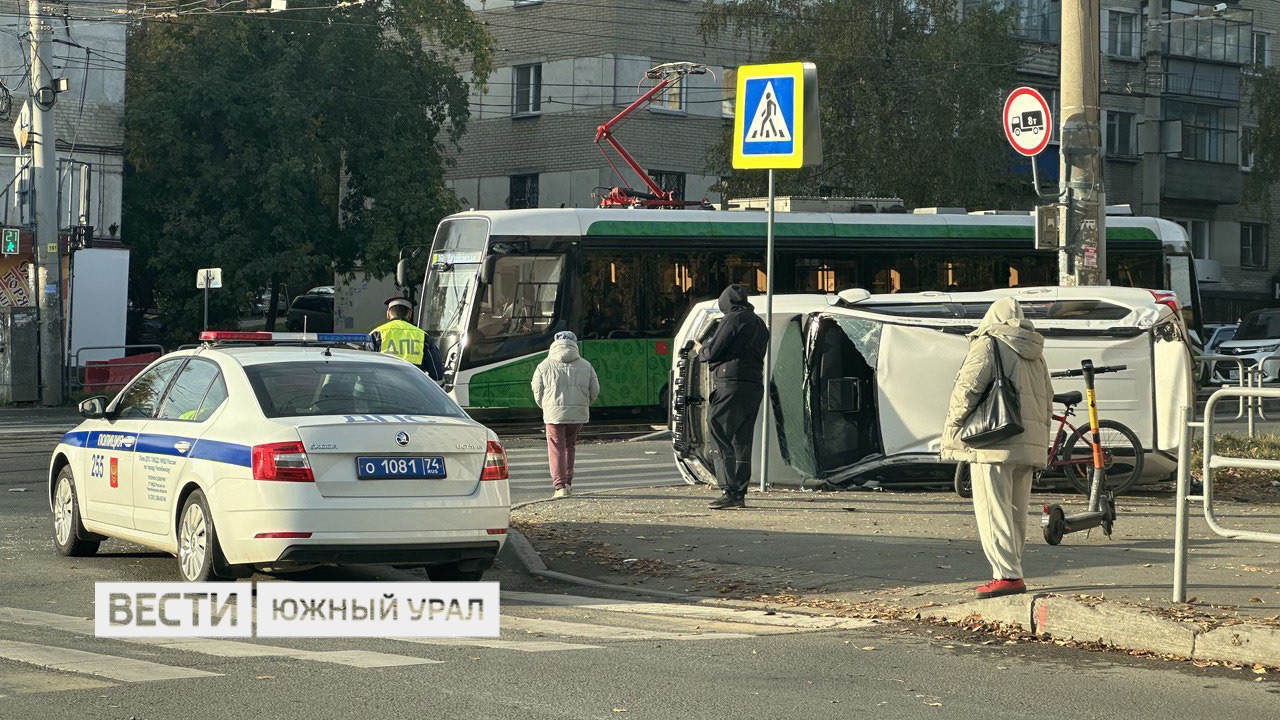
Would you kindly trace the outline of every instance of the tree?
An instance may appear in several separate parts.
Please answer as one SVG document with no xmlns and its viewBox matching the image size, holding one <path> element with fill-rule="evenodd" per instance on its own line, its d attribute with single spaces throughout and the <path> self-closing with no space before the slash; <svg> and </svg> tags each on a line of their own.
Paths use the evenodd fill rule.
<svg viewBox="0 0 1280 720">
<path fill-rule="evenodd" d="M 908 205 L 947 205 L 993 207 L 1028 193 L 1029 183 L 1011 174 L 1011 155 L 1001 131 L 1001 96 L 1017 84 L 1015 73 L 1024 53 L 1013 34 L 1014 15 L 991 4 L 949 0 L 706 0 L 701 30 L 708 39 L 727 34 L 767 39 L 769 61 L 811 61 L 817 64 L 825 161 L 822 167 L 778 174 L 777 184 L 782 193 L 901 197 Z M 726 191 L 733 197 L 764 194 L 764 173 L 729 171 L 728 134 L 722 146 L 713 150 L 712 165 L 723 176 L 729 176 Z"/>
<path fill-rule="evenodd" d="M 482 82 L 491 67 L 490 40 L 461 0 L 371 0 L 339 9 L 329 5 L 304 13 L 294 1 L 286 13 L 206 13 L 182 15 L 170 22 L 152 21 L 131 32 L 127 81 L 125 205 L 127 240 L 134 249 L 133 297 L 158 308 L 175 341 L 189 341 L 200 322 L 200 297 L 193 286 L 197 267 L 223 267 L 225 287 L 211 296 L 211 321 L 229 322 L 247 299 L 270 287 L 273 311 L 281 284 L 296 292 L 357 264 L 382 275 L 394 267 L 398 247 L 429 241 L 440 218 L 456 209 L 457 199 L 441 179 L 449 148 L 464 132 L 468 116 L 468 86 L 454 68 L 466 67 Z"/>
<path fill-rule="evenodd" d="M 1246 199 L 1253 202 L 1259 202 L 1267 215 L 1271 213 L 1273 196 L 1280 183 L 1280 67 L 1255 66 L 1248 80 L 1253 115 L 1257 120 L 1257 126 L 1251 131 L 1251 149 L 1254 157 L 1252 168 L 1245 183 Z"/>
</svg>

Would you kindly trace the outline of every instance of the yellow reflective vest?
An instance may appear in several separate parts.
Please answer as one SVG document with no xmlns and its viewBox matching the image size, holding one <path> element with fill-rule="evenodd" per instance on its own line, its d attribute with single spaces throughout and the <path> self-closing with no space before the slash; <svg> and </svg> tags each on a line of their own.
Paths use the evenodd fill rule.
<svg viewBox="0 0 1280 720">
<path fill-rule="evenodd" d="M 417 366 L 421 366 L 424 357 L 426 336 L 424 331 L 412 324 L 397 318 L 374 329 L 371 334 L 374 338 L 375 349 L 382 353 L 396 356 Z"/>
</svg>

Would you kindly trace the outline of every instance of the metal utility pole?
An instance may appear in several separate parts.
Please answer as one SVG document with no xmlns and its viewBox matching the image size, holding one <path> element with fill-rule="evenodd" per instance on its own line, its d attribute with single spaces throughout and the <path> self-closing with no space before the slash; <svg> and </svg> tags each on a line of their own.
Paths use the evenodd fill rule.
<svg viewBox="0 0 1280 720">
<path fill-rule="evenodd" d="M 1105 233 L 1105 190 L 1103 180 L 1099 95 L 1100 31 L 1100 8 L 1097 0 L 1062 0 L 1061 4 L 1060 175 L 1060 188 L 1066 203 L 1066 216 L 1060 230 L 1060 286 L 1101 285 L 1106 284 Z"/>
<path fill-rule="evenodd" d="M 45 406 L 61 405 L 63 386 L 62 318 L 60 303 L 61 266 L 58 242 L 58 209 L 56 132 L 53 108 L 57 93 L 53 86 L 51 39 L 51 29 L 42 17 L 38 0 L 27 0 L 31 104 L 32 108 L 31 141 L 32 172 L 35 212 L 35 294 L 37 301 L 39 325 L 41 402 Z"/>
</svg>

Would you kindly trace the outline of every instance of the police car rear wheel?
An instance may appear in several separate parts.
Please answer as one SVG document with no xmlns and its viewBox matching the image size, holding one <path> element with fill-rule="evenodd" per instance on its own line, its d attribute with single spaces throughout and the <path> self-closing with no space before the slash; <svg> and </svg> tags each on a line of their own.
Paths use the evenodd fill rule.
<svg viewBox="0 0 1280 720">
<path fill-rule="evenodd" d="M 216 562 L 220 555 L 220 549 L 208 504 L 202 491 L 196 489 L 185 501 L 178 525 L 178 559 L 180 572 L 185 580 L 192 582 L 203 582 L 229 579 L 217 571 Z"/>
<path fill-rule="evenodd" d="M 97 553 L 101 541 L 80 539 L 87 533 L 82 525 L 74 485 L 73 474 L 69 465 L 63 467 L 56 478 L 54 496 L 54 545 L 61 555 L 72 557 L 88 556 Z"/>
</svg>

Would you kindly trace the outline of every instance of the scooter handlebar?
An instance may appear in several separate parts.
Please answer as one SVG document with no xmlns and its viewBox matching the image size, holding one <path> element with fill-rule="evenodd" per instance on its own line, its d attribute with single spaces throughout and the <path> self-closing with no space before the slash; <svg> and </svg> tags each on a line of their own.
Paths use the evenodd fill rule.
<svg viewBox="0 0 1280 720">
<path fill-rule="evenodd" d="M 1050 372 L 1051 377 L 1055 377 L 1059 378 L 1066 377 L 1076 377 L 1083 376 L 1085 371 L 1082 369 L 1072 369 L 1068 370 Z M 1115 365 L 1111 366 L 1097 366 L 1093 368 L 1094 375 L 1099 374 L 1123 371 L 1127 369 L 1127 365 Z"/>
</svg>

